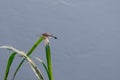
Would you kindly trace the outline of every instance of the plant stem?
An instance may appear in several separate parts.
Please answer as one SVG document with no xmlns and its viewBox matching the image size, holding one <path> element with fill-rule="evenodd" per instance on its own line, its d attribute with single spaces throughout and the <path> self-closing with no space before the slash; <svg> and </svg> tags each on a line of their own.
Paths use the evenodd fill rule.
<svg viewBox="0 0 120 80">
<path fill-rule="evenodd" d="M 47 64 L 49 75 L 49 80 L 54 80 L 53 77 L 52 69 L 52 65 L 51 54 L 49 42 L 48 45 L 47 43 L 45 47 L 46 49 L 46 56 Z"/>
</svg>

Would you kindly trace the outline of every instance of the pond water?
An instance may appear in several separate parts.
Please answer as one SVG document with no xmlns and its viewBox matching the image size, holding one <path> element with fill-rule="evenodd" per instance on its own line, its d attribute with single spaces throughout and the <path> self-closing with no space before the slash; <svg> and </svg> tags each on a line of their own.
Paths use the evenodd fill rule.
<svg viewBox="0 0 120 80">
<path fill-rule="evenodd" d="M 119 6 L 120 1 L 116 0 L 61 0 L 0 0 L 0 45 L 9 45 L 14 47 L 20 50 L 27 52 L 34 43 L 38 38 L 37 34 L 41 34 L 44 32 L 48 32 L 53 34 L 59 38 L 57 40 L 51 39 L 50 40 L 52 56 L 53 64 L 53 71 L 55 79 L 56 80 L 120 80 L 120 44 L 120 4 Z M 16 80 L 37 80 L 31 69 L 28 64 L 29 63 L 24 63 L 23 66 L 20 71 L 16 76 Z M 0 49 L 0 55 L 1 53 L 0 60 L 0 80 L 3 80 L 6 63 L 9 56 L 9 51 L 3 50 L 5 49 Z M 42 43 L 37 49 L 32 56 L 38 56 L 44 60 L 45 56 L 44 48 L 44 44 Z M 9 78 L 11 78 L 12 74 L 16 68 L 21 59 L 20 57 L 17 57 L 15 62 L 11 69 L 10 73 Z M 42 67 L 41 66 L 41 70 L 44 71 Z M 38 63 L 37 60 L 36 63 Z"/>
</svg>

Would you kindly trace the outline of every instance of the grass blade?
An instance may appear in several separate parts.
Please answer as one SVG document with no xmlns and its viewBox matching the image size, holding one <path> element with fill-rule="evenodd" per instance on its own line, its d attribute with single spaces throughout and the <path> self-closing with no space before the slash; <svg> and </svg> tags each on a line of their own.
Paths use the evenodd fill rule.
<svg viewBox="0 0 120 80">
<path fill-rule="evenodd" d="M 36 57 L 36 58 L 43 66 L 47 73 L 49 80 L 50 78 L 50 74 L 49 73 L 46 65 L 40 58 Z"/>
<path fill-rule="evenodd" d="M 37 76 L 38 80 L 44 80 L 44 79 L 41 72 L 37 67 L 35 63 L 28 57 L 26 55 L 26 58 L 28 62 L 29 63 L 31 68 L 35 74 Z"/>
<path fill-rule="evenodd" d="M 42 42 L 44 38 L 45 37 L 41 36 L 32 47 L 27 54 L 27 56 L 31 55 L 32 53 L 41 42 Z"/>
<path fill-rule="evenodd" d="M 44 80 L 44 79 L 41 72 L 40 71 L 37 67 L 35 63 L 28 57 L 30 56 L 28 56 L 22 51 L 20 51 L 10 46 L 0 46 L 0 48 L 3 48 L 11 50 L 23 57 L 24 57 L 25 60 L 27 60 L 31 67 L 38 79 L 39 80 Z M 14 55 L 13 55 L 9 58 L 12 58 L 12 61 L 10 59 L 10 62 L 8 63 L 10 63 L 13 61 Z M 8 65 L 8 70 L 6 71 L 9 71 L 9 66 L 12 64 L 9 64 Z M 4 79 L 7 80 L 7 79 L 8 78 Z M 11 79 L 13 80 L 13 78 Z"/>
<path fill-rule="evenodd" d="M 45 47 L 46 51 L 46 56 L 47 64 L 49 75 L 49 77 L 50 75 L 49 80 L 54 80 L 53 77 L 52 68 L 52 64 L 51 55 L 50 46 L 48 42 Z"/>
<path fill-rule="evenodd" d="M 6 68 L 4 79 L 5 80 L 7 80 L 10 68 L 13 61 L 16 54 L 16 52 L 13 52 L 10 56 L 8 60 L 8 62 Z"/>
<path fill-rule="evenodd" d="M 28 50 L 27 56 L 30 56 L 32 53 L 36 48 L 42 41 L 44 39 L 43 36 L 41 36 L 32 47 L 29 51 Z M 13 76 L 13 80 L 14 80 L 16 75 L 18 71 L 22 65 L 25 59 L 25 57 L 20 63 L 15 71 L 15 72 Z"/>
</svg>

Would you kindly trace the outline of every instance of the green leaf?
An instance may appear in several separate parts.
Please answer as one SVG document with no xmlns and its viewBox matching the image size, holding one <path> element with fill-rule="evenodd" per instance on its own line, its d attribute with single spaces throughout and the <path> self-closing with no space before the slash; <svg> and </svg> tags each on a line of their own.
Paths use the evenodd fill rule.
<svg viewBox="0 0 120 80">
<path fill-rule="evenodd" d="M 48 45 L 47 43 L 45 47 L 46 51 L 46 56 L 47 64 L 49 75 L 49 77 L 50 75 L 49 80 L 54 80 L 53 77 L 52 69 L 52 65 L 51 54 L 49 42 Z"/>
<path fill-rule="evenodd" d="M 44 38 L 45 37 L 41 36 L 32 47 L 27 54 L 27 56 L 31 55 L 32 53 L 41 42 L 42 42 Z"/>
<path fill-rule="evenodd" d="M 25 52 L 18 50 L 13 47 L 9 46 L 0 46 L 0 48 L 3 48 L 14 51 L 15 53 L 11 55 L 8 61 L 8 65 L 7 65 L 5 79 L 3 80 L 7 80 L 7 78 L 11 64 L 13 61 L 15 54 L 16 53 L 23 57 L 24 57 L 25 61 L 26 59 L 27 61 L 30 65 L 36 76 L 37 76 L 38 80 L 44 80 L 44 79 L 41 72 L 37 67 L 33 60 L 30 58 L 29 59 L 29 55 L 28 57 Z M 13 80 L 13 78 L 11 79 Z"/>
<path fill-rule="evenodd" d="M 43 41 L 44 37 L 42 35 L 35 43 L 29 51 L 28 50 L 27 56 L 30 56 L 32 53 L 41 42 Z M 13 80 L 14 80 L 17 73 L 20 68 L 25 60 L 25 57 L 20 63 L 15 71 L 15 72 L 13 76 Z"/>
<path fill-rule="evenodd" d="M 31 67 L 38 79 L 39 80 L 44 80 L 44 79 L 41 72 L 37 67 L 35 63 L 28 57 L 26 55 L 26 58 Z"/>
<path fill-rule="evenodd" d="M 8 62 L 6 68 L 4 79 L 5 80 L 7 80 L 10 68 L 13 61 L 16 54 L 16 52 L 13 52 L 10 56 L 8 60 Z"/>
<path fill-rule="evenodd" d="M 47 73 L 49 79 L 50 79 L 50 75 L 47 68 L 46 64 L 38 57 L 35 58 L 43 65 L 43 66 Z"/>
</svg>

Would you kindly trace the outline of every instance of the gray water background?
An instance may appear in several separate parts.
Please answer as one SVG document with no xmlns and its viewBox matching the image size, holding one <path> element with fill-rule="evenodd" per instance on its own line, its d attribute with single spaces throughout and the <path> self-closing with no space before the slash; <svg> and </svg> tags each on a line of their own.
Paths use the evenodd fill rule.
<svg viewBox="0 0 120 80">
<path fill-rule="evenodd" d="M 55 80 L 120 80 L 120 0 L 0 0 L 0 45 L 9 45 L 15 47 L 20 50 L 27 52 L 38 38 L 37 34 L 41 34 L 44 32 L 48 32 L 53 34 L 58 37 L 58 40 L 50 39 L 52 55 L 53 65 L 53 71 Z M 16 80 L 37 80 L 36 76 L 33 73 L 31 69 L 28 64 L 29 63 L 24 63 L 22 67 L 16 77 Z M 9 56 L 9 51 L 3 50 L 5 49 L 0 49 L 0 80 L 3 80 L 6 63 Z M 32 56 L 38 56 L 44 60 L 45 57 L 44 44 L 43 42 L 37 49 Z M 10 73 L 9 78 L 11 78 L 12 74 L 16 68 L 21 59 L 18 55 L 15 62 L 11 69 Z M 44 71 L 42 67 L 40 68 Z M 45 77 L 47 75 L 44 73 Z M 36 61 L 38 65 L 39 63 Z"/>
</svg>

